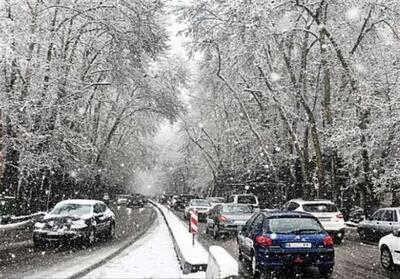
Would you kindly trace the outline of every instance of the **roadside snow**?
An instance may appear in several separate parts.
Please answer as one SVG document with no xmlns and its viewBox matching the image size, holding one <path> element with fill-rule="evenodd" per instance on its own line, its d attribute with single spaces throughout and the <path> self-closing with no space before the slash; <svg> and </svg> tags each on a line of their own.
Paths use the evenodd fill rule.
<svg viewBox="0 0 400 279">
<path fill-rule="evenodd" d="M 160 213 L 157 211 L 157 218 L 155 222 L 144 237 L 135 243 L 119 255 L 104 265 L 87 274 L 84 278 L 205 278 L 205 273 L 201 272 L 184 275 L 181 270 L 174 249 L 173 243 L 167 226 Z"/>
<path fill-rule="evenodd" d="M 0 230 L 1 232 L 9 230 L 13 230 L 18 228 L 23 227 L 33 222 L 31 221 L 33 220 L 28 220 L 24 221 L 15 223 L 0 225 Z"/>
<path fill-rule="evenodd" d="M 209 252 L 210 252 L 208 265 L 206 273 L 206 277 L 211 279 L 214 278 L 228 278 L 237 277 L 239 272 L 239 267 L 237 261 L 223 248 L 219 246 L 209 246 Z"/>
<path fill-rule="evenodd" d="M 192 244 L 192 234 L 188 230 L 188 226 L 181 221 L 174 213 L 164 206 L 160 204 L 157 204 L 158 206 L 163 212 L 171 228 L 172 232 L 175 237 L 177 243 L 185 261 L 186 261 L 192 265 L 200 265 L 207 264 L 208 260 L 208 252 L 196 239 L 194 247 Z"/>
</svg>

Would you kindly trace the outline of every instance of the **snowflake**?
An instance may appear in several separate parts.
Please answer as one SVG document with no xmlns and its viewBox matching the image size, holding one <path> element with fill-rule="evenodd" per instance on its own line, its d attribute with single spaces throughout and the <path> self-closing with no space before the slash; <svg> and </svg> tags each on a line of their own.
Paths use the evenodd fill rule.
<svg viewBox="0 0 400 279">
<path fill-rule="evenodd" d="M 366 71 L 366 70 L 365 66 L 359 63 L 358 63 L 354 65 L 356 71 L 360 73 L 365 73 Z"/>
<path fill-rule="evenodd" d="M 69 173 L 72 178 L 76 178 L 77 176 L 77 172 L 73 170 L 71 171 L 69 172 L 71 173 Z"/>
<path fill-rule="evenodd" d="M 280 78 L 282 78 L 280 74 L 275 72 L 273 72 L 270 74 L 270 78 L 272 82 L 276 82 L 280 80 L 282 79 Z"/>
<path fill-rule="evenodd" d="M 357 7 L 353 7 L 349 9 L 346 13 L 346 15 L 347 19 L 351 21 L 355 21 L 359 19 L 361 15 L 361 10 Z"/>
</svg>

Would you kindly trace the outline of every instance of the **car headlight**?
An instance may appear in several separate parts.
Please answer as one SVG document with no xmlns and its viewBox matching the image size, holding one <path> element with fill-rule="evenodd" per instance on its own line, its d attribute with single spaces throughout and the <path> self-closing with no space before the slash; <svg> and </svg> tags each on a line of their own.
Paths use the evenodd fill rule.
<svg viewBox="0 0 400 279">
<path fill-rule="evenodd" d="M 37 229 L 41 229 L 45 227 L 45 223 L 37 222 L 34 224 L 34 228 Z"/>
<path fill-rule="evenodd" d="M 87 227 L 88 225 L 86 224 L 84 220 L 76 220 L 78 221 L 73 221 L 71 224 L 71 229 L 74 230 L 79 229 L 83 229 Z"/>
</svg>

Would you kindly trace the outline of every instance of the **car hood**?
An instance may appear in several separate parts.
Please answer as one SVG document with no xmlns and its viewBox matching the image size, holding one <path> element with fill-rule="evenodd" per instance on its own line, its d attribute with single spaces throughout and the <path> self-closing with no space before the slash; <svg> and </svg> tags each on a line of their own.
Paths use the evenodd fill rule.
<svg viewBox="0 0 400 279">
<path fill-rule="evenodd" d="M 56 215 L 48 214 L 44 216 L 43 221 L 47 223 L 51 221 L 59 223 L 67 223 L 71 221 L 76 221 L 81 219 L 84 220 L 90 219 L 92 216 L 91 214 L 81 215 Z"/>
</svg>

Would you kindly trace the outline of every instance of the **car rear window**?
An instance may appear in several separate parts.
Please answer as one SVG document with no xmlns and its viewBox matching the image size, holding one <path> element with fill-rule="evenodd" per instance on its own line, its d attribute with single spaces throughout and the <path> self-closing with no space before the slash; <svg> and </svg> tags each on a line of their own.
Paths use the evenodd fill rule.
<svg viewBox="0 0 400 279">
<path fill-rule="evenodd" d="M 305 210 L 303 211 L 316 213 L 321 212 L 338 212 L 336 205 L 328 203 L 317 203 L 313 204 L 303 204 L 303 208 Z"/>
<path fill-rule="evenodd" d="M 323 229 L 317 220 L 313 218 L 309 218 L 287 217 L 282 218 L 274 218 L 268 219 L 268 222 L 266 222 L 267 230 L 269 233 L 284 234 L 304 234 L 317 233 L 323 231 Z"/>
<path fill-rule="evenodd" d="M 189 203 L 193 206 L 204 206 L 206 207 L 211 206 L 210 202 L 207 200 L 193 200 Z"/>
<path fill-rule="evenodd" d="M 222 211 L 224 213 L 239 213 L 237 214 L 246 213 L 252 213 L 252 209 L 249 206 L 245 205 L 238 205 L 231 204 L 227 205 L 224 205 Z"/>
<path fill-rule="evenodd" d="M 254 196 L 238 196 L 237 201 L 239 202 L 237 203 L 248 204 L 255 204 L 256 202 L 256 200 Z"/>
</svg>

